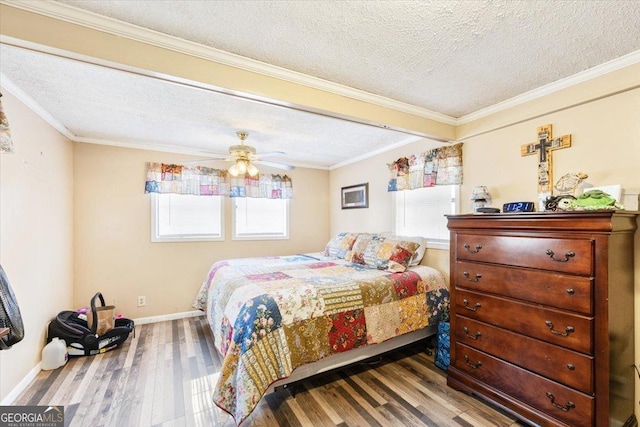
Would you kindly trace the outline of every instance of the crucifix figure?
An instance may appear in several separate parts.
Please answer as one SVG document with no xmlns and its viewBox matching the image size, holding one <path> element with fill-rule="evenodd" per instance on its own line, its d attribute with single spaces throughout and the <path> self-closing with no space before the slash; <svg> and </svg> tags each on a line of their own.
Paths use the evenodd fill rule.
<svg viewBox="0 0 640 427">
<path fill-rule="evenodd" d="M 524 156 L 538 154 L 538 184 L 539 210 L 543 212 L 545 200 L 552 195 L 553 182 L 552 173 L 552 154 L 553 150 L 571 147 L 571 135 L 564 135 L 555 139 L 552 138 L 552 124 L 542 126 L 537 129 L 538 139 L 538 143 L 532 143 L 521 145 L 521 155 Z"/>
</svg>

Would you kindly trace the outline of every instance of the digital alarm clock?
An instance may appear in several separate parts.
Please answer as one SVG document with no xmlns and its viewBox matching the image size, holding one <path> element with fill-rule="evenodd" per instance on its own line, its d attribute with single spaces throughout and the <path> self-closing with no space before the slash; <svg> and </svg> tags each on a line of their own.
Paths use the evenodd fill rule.
<svg viewBox="0 0 640 427">
<path fill-rule="evenodd" d="M 526 212 L 534 212 L 535 208 L 534 202 L 510 202 L 503 205 L 503 213 Z"/>
</svg>

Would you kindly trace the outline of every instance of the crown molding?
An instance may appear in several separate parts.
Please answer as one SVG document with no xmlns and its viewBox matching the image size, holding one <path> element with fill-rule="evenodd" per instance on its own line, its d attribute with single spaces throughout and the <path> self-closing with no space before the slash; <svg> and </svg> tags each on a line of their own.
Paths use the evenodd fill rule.
<svg viewBox="0 0 640 427">
<path fill-rule="evenodd" d="M 70 140 L 75 141 L 77 137 L 59 121 L 56 119 L 31 97 L 24 92 L 16 85 L 3 73 L 0 72 L 0 86 L 4 87 L 5 89 L 25 105 L 49 124 Z"/>
<path fill-rule="evenodd" d="M 466 115 L 457 119 L 456 126 L 462 125 L 514 107 L 576 85 L 607 74 L 640 62 L 640 50 L 639 50 L 589 69 L 551 83 L 491 106 Z"/>
<path fill-rule="evenodd" d="M 416 142 L 422 139 L 426 139 L 428 138 L 416 137 L 409 137 L 395 143 L 367 153 L 363 155 L 352 158 L 335 164 L 327 169 L 332 170 L 370 158 L 391 150 Z M 441 140 L 437 142 L 442 143 Z"/>
<path fill-rule="evenodd" d="M 51 1 L 25 2 L 14 0 L 2 0 L 0 3 L 74 24 L 193 56 L 222 64 L 316 89 L 401 112 L 410 114 L 451 125 L 456 125 L 456 118 L 406 103 L 287 69 L 227 52 L 207 46 L 117 20 L 71 6 Z"/>
</svg>

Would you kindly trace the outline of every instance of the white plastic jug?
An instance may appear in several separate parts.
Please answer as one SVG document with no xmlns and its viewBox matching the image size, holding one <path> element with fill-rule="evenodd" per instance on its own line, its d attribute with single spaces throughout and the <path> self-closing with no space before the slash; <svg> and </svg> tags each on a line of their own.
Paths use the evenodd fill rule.
<svg viewBox="0 0 640 427">
<path fill-rule="evenodd" d="M 42 353 L 41 369 L 46 370 L 51 370 L 56 369 L 62 366 L 67 362 L 68 356 L 66 345 L 65 341 L 56 337 L 43 348 Z"/>
<path fill-rule="evenodd" d="M 57 341 L 59 349 L 57 354 L 59 355 L 62 354 L 59 361 L 60 363 L 60 367 L 65 365 L 67 363 L 68 359 L 68 354 L 67 347 L 66 343 L 64 339 L 58 339 Z"/>
</svg>

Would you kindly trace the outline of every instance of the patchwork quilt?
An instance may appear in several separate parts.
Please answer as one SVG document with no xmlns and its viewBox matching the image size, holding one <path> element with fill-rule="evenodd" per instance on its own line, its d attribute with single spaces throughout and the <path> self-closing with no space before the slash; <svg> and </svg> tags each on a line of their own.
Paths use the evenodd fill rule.
<svg viewBox="0 0 640 427">
<path fill-rule="evenodd" d="M 403 272 L 390 272 L 315 254 L 261 258 L 234 259 L 214 263 L 194 302 L 194 307 L 206 312 L 215 338 L 215 346 L 222 356 L 222 368 L 212 397 L 218 406 L 232 415 L 238 425 L 251 413 L 264 393 L 273 382 L 291 375 L 292 371 L 303 364 L 316 361 L 333 354 L 376 343 L 438 323 L 442 316 L 448 314 L 449 294 L 442 274 L 433 268 L 422 266 L 412 267 Z"/>
</svg>

